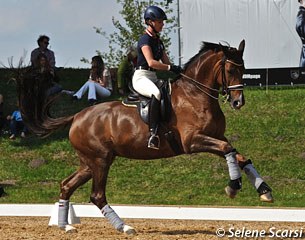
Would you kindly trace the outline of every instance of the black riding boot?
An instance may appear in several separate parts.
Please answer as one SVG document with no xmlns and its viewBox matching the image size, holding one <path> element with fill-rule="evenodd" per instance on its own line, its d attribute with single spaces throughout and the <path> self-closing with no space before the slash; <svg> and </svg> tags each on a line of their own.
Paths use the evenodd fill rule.
<svg viewBox="0 0 305 240">
<path fill-rule="evenodd" d="M 159 101 L 154 97 L 153 95 L 150 103 L 149 116 L 149 130 L 151 135 L 148 141 L 148 148 L 159 149 L 160 144 L 160 140 L 158 135 L 157 134 L 159 121 L 160 113 L 160 101 Z"/>
</svg>

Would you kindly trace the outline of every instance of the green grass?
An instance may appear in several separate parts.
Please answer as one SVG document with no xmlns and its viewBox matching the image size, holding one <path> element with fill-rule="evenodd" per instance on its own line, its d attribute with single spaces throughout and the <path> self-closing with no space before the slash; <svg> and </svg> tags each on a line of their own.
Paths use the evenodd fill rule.
<svg viewBox="0 0 305 240">
<path fill-rule="evenodd" d="M 227 136 L 237 150 L 252 160 L 256 168 L 272 188 L 275 201 L 272 205 L 261 203 L 255 190 L 243 174 L 243 189 L 238 195 L 236 199 L 228 199 L 223 192 L 228 180 L 228 173 L 225 160 L 211 154 L 203 154 L 184 155 L 169 159 L 162 159 L 151 161 L 132 160 L 123 158 L 117 158 L 110 171 L 107 188 L 108 201 L 112 204 L 143 204 L 233 206 L 263 206 L 286 207 L 303 207 L 305 200 L 304 190 L 305 186 L 305 140 L 304 136 L 305 114 L 304 88 L 272 89 L 267 91 L 260 89 L 245 89 L 246 105 L 239 111 L 233 111 L 228 104 L 222 106 L 227 122 Z M 46 139 L 41 139 L 31 136 L 23 140 L 10 141 L 5 137 L 0 138 L 0 181 L 7 181 L 15 183 L 4 187 L 9 196 L 0 198 L 0 203 L 52 203 L 58 200 L 60 181 L 78 169 L 78 159 L 69 143 L 66 130 L 55 133 Z M 70 200 L 79 203 L 88 202 L 91 189 L 91 180 L 74 193 Z M 58 106 L 60 112 L 76 112 L 86 106 L 86 101 L 73 105 L 68 98 L 63 98 Z M 36 159 L 42 159 L 46 162 L 38 168 L 32 168 L 29 164 Z"/>
</svg>

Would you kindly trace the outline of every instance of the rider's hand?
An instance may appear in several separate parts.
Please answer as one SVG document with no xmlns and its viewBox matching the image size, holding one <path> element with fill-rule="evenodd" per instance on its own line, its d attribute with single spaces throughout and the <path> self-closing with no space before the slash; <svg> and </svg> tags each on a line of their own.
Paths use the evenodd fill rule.
<svg viewBox="0 0 305 240">
<path fill-rule="evenodd" d="M 180 74 L 182 72 L 182 68 L 180 66 L 174 65 L 170 65 L 169 71 L 170 71 L 176 74 Z"/>
</svg>

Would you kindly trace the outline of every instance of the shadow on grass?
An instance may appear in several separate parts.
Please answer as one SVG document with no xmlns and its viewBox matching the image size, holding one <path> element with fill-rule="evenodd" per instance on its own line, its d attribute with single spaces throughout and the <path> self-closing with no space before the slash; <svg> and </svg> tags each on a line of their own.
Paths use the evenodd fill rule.
<svg viewBox="0 0 305 240">
<path fill-rule="evenodd" d="M 51 135 L 45 138 L 40 138 L 34 135 L 30 135 L 27 137 L 19 141 L 15 141 L 11 143 L 13 146 L 18 147 L 26 147 L 30 149 L 36 149 L 46 145 L 48 145 L 54 141 L 65 140 L 69 138 L 69 127 L 66 127 L 60 131 L 56 131 Z"/>
</svg>

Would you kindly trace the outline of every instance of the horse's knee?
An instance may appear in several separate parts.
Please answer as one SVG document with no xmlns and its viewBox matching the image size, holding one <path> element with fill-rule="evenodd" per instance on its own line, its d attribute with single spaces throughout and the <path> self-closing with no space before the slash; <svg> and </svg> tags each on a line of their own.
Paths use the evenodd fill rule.
<svg viewBox="0 0 305 240">
<path fill-rule="evenodd" d="M 107 204 L 106 197 L 104 196 L 93 194 L 90 197 L 91 202 L 96 205 L 99 209 L 101 209 Z"/>
</svg>

